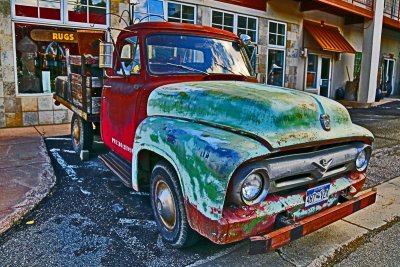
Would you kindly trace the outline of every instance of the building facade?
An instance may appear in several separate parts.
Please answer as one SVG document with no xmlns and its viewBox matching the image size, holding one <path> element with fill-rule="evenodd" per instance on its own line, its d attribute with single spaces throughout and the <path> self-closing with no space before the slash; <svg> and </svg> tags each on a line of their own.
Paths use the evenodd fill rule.
<svg viewBox="0 0 400 267">
<path fill-rule="evenodd" d="M 156 21 L 163 20 L 186 23 L 200 24 L 228 30 L 239 35 L 243 33 L 248 34 L 257 45 L 258 58 L 253 58 L 253 64 L 257 66 L 260 82 L 306 91 L 336 99 L 339 87 L 350 93 L 346 97 L 359 102 L 375 102 L 376 87 L 382 87 L 388 94 L 400 94 L 400 62 L 400 26 L 399 1 L 393 0 L 374 1 L 370 0 L 258 0 L 251 1 L 235 0 L 173 0 L 142 0 L 135 6 L 134 21 Z M 93 29 L 105 31 L 108 26 L 123 28 L 129 20 L 128 15 L 129 1 L 121 0 L 94 0 L 89 2 L 81 0 L 0 0 L 0 128 L 22 126 L 65 123 L 70 120 L 71 112 L 61 106 L 54 106 L 52 97 L 55 76 L 66 74 L 65 53 L 66 47 L 73 53 L 77 53 L 76 33 L 80 29 Z M 113 29 L 112 33 L 115 38 L 120 31 Z M 122 15 L 123 19 L 112 14 Z"/>
</svg>

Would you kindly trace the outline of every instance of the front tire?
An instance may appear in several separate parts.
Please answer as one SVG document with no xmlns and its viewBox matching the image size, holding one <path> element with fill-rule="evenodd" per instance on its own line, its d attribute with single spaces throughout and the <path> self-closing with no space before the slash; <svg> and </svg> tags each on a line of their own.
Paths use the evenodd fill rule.
<svg viewBox="0 0 400 267">
<path fill-rule="evenodd" d="M 78 115 L 74 113 L 71 120 L 71 137 L 73 148 L 76 153 L 80 154 L 82 150 L 89 150 L 89 152 L 92 148 L 93 142 L 93 130 L 92 125 L 91 123 L 84 120 Z"/>
<path fill-rule="evenodd" d="M 179 248 L 188 247 L 195 244 L 199 239 L 199 234 L 193 230 L 192 230 L 187 221 L 183 197 L 178 178 L 173 168 L 166 161 L 160 161 L 154 166 L 151 177 L 151 204 L 156 222 L 158 228 L 164 240 L 169 243 L 172 247 Z"/>
</svg>

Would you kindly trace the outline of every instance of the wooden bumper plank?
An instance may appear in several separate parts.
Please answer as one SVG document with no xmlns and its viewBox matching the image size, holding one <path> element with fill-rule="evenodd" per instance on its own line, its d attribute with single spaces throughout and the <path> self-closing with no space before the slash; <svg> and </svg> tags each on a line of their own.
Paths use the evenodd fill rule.
<svg viewBox="0 0 400 267">
<path fill-rule="evenodd" d="M 358 197 L 320 212 L 304 219 L 292 225 L 287 226 L 262 236 L 250 237 L 251 242 L 250 247 L 249 254 L 258 254 L 273 250 L 288 244 L 288 243 L 313 232 L 347 216 L 374 203 L 376 199 L 376 191 L 371 191 L 358 196 Z"/>
</svg>

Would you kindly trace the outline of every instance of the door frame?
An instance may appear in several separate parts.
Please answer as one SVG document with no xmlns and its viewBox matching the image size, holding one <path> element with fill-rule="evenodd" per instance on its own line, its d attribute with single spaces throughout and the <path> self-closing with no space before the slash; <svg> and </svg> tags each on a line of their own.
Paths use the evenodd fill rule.
<svg viewBox="0 0 400 267">
<path fill-rule="evenodd" d="M 385 57 L 383 60 L 383 66 L 385 66 L 385 61 L 391 61 L 393 62 L 392 77 L 392 89 L 391 96 L 394 92 L 395 80 L 396 71 L 395 73 L 396 65 L 396 59 L 394 58 Z M 386 79 L 388 76 L 388 69 L 390 68 L 384 68 L 385 80 L 386 83 Z"/>
<path fill-rule="evenodd" d="M 304 91 L 308 91 L 320 95 L 321 77 L 322 63 L 322 59 L 324 58 L 329 59 L 330 65 L 328 87 L 328 93 L 327 97 L 329 98 L 331 94 L 331 90 L 333 71 L 333 57 L 330 55 L 319 53 L 313 52 L 309 52 L 306 58 L 305 63 L 305 68 L 304 87 Z M 317 77 L 316 88 L 307 88 L 307 81 L 308 65 L 309 55 L 313 55 L 317 56 L 318 60 L 317 59 L 318 64 L 317 69 L 317 73 L 316 71 Z"/>
</svg>

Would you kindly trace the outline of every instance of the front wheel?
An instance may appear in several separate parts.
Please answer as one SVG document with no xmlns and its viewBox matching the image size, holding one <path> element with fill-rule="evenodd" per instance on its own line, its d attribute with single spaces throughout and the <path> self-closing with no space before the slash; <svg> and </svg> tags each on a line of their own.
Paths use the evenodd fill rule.
<svg viewBox="0 0 400 267">
<path fill-rule="evenodd" d="M 177 176 L 173 168 L 169 164 L 164 161 L 159 161 L 153 169 L 151 177 L 151 204 L 156 222 L 158 228 L 164 240 L 168 242 L 172 247 L 179 248 L 188 247 L 195 244 L 199 239 L 199 234 L 192 230 L 187 221 L 182 192 L 179 183 Z"/>
<path fill-rule="evenodd" d="M 91 123 L 84 120 L 78 115 L 75 112 L 72 117 L 71 124 L 71 134 L 72 144 L 74 149 L 76 153 L 80 154 L 82 150 L 91 150 L 93 142 L 93 130 L 92 125 Z"/>
</svg>

